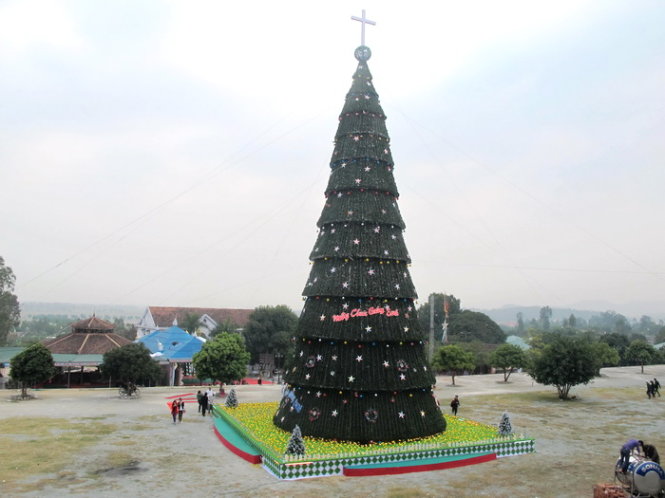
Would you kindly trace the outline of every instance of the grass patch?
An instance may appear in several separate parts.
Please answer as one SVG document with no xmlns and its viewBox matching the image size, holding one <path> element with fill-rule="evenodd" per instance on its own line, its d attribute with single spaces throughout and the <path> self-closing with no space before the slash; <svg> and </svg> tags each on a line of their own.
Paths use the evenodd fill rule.
<svg viewBox="0 0 665 498">
<path fill-rule="evenodd" d="M 84 448 L 96 442 L 102 437 L 110 434 L 117 430 L 116 426 L 111 424 L 91 423 L 79 420 L 58 419 L 35 417 L 33 418 L 12 418 L 0 420 L 0 447 L 3 447 L 4 476 L 3 491 L 6 493 L 36 490 L 54 480 L 59 481 L 66 477 L 71 478 L 64 470 L 73 458 Z M 51 478 L 31 483 L 24 482 L 28 477 L 42 474 L 56 474 L 64 477 Z"/>
</svg>

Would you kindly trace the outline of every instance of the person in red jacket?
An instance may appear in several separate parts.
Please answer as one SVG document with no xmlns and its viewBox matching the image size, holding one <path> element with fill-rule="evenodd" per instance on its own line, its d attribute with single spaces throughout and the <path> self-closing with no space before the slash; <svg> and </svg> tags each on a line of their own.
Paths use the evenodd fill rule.
<svg viewBox="0 0 665 498">
<path fill-rule="evenodd" d="M 177 419 L 179 412 L 179 404 L 177 400 L 173 400 L 171 404 L 170 411 L 173 418 L 173 424 L 176 424 Z"/>
</svg>

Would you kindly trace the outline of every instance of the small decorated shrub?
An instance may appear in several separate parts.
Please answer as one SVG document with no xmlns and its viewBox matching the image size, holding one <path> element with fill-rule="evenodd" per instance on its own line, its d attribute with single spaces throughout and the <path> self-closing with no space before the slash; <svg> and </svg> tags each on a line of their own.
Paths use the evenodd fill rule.
<svg viewBox="0 0 665 498">
<path fill-rule="evenodd" d="M 229 393 L 225 402 L 225 406 L 229 408 L 234 408 L 238 407 L 238 402 L 236 393 L 234 388 L 232 388 Z"/>
<path fill-rule="evenodd" d="M 512 427 L 511 423 L 510 418 L 507 412 L 504 412 L 502 415 L 501 420 L 498 427 L 500 437 L 501 436 L 507 436 L 512 434 Z"/>
<path fill-rule="evenodd" d="M 296 425 L 293 430 L 290 438 L 287 445 L 286 452 L 284 452 L 288 455 L 305 455 L 305 445 L 302 436 L 301 431 L 298 425 Z"/>
</svg>

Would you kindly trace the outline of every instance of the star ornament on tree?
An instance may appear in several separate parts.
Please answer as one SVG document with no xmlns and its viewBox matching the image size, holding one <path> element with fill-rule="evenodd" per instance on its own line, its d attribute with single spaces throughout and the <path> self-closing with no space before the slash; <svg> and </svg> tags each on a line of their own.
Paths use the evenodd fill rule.
<svg viewBox="0 0 665 498">
<path fill-rule="evenodd" d="M 360 240 L 356 238 L 356 239 L 353 240 L 353 244 L 355 245 L 359 245 L 360 244 Z"/>
<path fill-rule="evenodd" d="M 357 363 L 358 362 L 361 362 L 363 358 L 362 359 L 362 355 L 358 355 L 356 358 Z"/>
<path fill-rule="evenodd" d="M 400 419 L 404 419 L 405 417 L 405 413 L 402 411 L 401 410 L 398 414 L 398 415 Z"/>
<path fill-rule="evenodd" d="M 338 415 L 338 411 L 335 409 L 336 410 L 332 410 L 331 415 L 332 417 L 336 417 Z"/>
<path fill-rule="evenodd" d="M 353 376 L 349 376 L 348 378 L 348 382 L 352 383 L 353 381 L 354 383 L 355 377 Z"/>
</svg>

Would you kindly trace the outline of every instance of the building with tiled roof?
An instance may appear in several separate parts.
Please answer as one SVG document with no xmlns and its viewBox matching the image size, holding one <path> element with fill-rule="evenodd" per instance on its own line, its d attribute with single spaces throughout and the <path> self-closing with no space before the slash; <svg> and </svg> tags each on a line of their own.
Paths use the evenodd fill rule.
<svg viewBox="0 0 665 498">
<path fill-rule="evenodd" d="M 114 333 L 114 325 L 98 318 L 94 316 L 71 324 L 71 333 L 42 341 L 46 348 L 50 350 L 52 354 L 85 355 L 102 355 L 111 350 L 132 343 L 129 339 Z"/>
<path fill-rule="evenodd" d="M 211 332 L 219 325 L 225 322 L 229 321 L 235 324 L 240 328 L 244 328 L 249 320 L 249 316 L 255 310 L 249 309 L 201 308 L 195 307 L 174 307 L 148 306 L 137 326 L 137 339 L 157 330 L 163 330 L 173 326 L 182 326 L 186 316 L 191 315 L 199 316 L 199 326 L 197 330 L 187 332 L 194 333 L 199 332 L 209 337 Z"/>
</svg>

